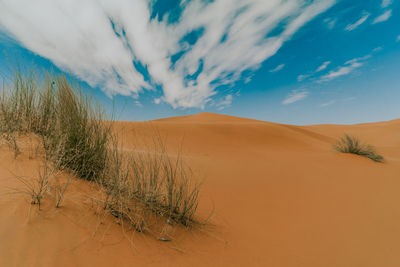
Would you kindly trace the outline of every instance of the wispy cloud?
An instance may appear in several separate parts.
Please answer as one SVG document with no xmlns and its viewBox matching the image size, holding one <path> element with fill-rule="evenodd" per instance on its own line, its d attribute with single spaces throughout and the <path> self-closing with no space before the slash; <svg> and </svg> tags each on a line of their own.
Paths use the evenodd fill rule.
<svg viewBox="0 0 400 267">
<path fill-rule="evenodd" d="M 356 62 L 346 66 L 342 66 L 337 69 L 337 70 L 329 72 L 329 73 L 321 77 L 320 81 L 329 81 L 336 78 L 346 75 L 350 73 L 354 70 L 362 66 L 364 64 Z"/>
<path fill-rule="evenodd" d="M 297 77 L 297 81 L 300 82 L 312 76 L 316 73 L 320 72 L 326 69 L 331 63 L 330 61 L 326 61 L 324 62 L 314 71 L 312 73 L 300 75 Z"/>
<path fill-rule="evenodd" d="M 273 73 L 276 72 L 277 72 L 281 70 L 285 67 L 285 64 L 281 64 L 279 65 L 273 69 L 271 70 L 269 71 Z"/>
<path fill-rule="evenodd" d="M 345 62 L 345 66 L 347 64 L 352 64 L 358 62 L 367 60 L 371 58 L 372 56 L 373 55 L 369 54 L 365 56 L 352 59 Z"/>
<path fill-rule="evenodd" d="M 377 17 L 373 20 L 372 24 L 374 24 L 386 21 L 390 18 L 392 14 L 392 10 L 388 10 L 386 11 L 381 15 Z"/>
<path fill-rule="evenodd" d="M 143 107 L 144 106 L 140 103 L 141 102 L 136 100 L 135 103 L 135 105 L 139 107 Z"/>
<path fill-rule="evenodd" d="M 372 55 L 368 55 L 363 57 L 350 60 L 344 63 L 344 65 L 339 67 L 335 70 L 330 71 L 328 74 L 321 76 L 318 82 L 326 82 L 349 74 L 354 71 L 354 70 L 363 66 L 365 60 L 369 59 Z"/>
<path fill-rule="evenodd" d="M 331 62 L 329 61 L 325 61 L 324 63 L 317 68 L 315 72 L 319 72 L 325 70 Z"/>
<path fill-rule="evenodd" d="M 286 105 L 289 104 L 305 99 L 309 94 L 308 91 L 300 91 L 294 90 L 283 100 L 282 104 Z"/>
<path fill-rule="evenodd" d="M 244 81 L 245 83 L 246 84 L 251 82 L 252 80 L 252 76 L 248 76 L 250 77 L 246 77 Z"/>
<path fill-rule="evenodd" d="M 320 104 L 320 107 L 326 107 L 331 105 L 335 103 L 337 101 L 334 100 L 333 100 Z"/>
<path fill-rule="evenodd" d="M 352 31 L 359 27 L 362 24 L 369 18 L 370 14 L 364 11 L 363 14 L 363 16 L 358 20 L 356 22 L 352 24 L 348 24 L 345 28 L 346 31 Z"/>
<path fill-rule="evenodd" d="M 304 75 L 300 75 L 297 77 L 297 81 L 301 82 L 302 81 L 306 79 L 312 75 L 305 74 Z"/>
<path fill-rule="evenodd" d="M 373 52 L 379 52 L 383 50 L 383 47 L 381 46 L 375 48 L 374 47 Z"/>
<path fill-rule="evenodd" d="M 337 20 L 336 18 L 328 18 L 324 19 L 324 24 L 325 22 L 328 28 L 329 29 L 333 29 L 335 27 Z"/>
<path fill-rule="evenodd" d="M 224 100 L 223 100 L 216 105 L 218 110 L 222 110 L 231 105 L 232 104 L 233 96 L 230 94 L 225 96 Z"/>
<path fill-rule="evenodd" d="M 70 72 L 94 87 L 98 86 L 109 95 L 117 94 L 137 96 L 144 90 L 162 88 L 163 95 L 160 101 L 166 102 L 175 107 L 204 107 L 217 92 L 219 86 L 233 83 L 239 79 L 243 71 L 256 69 L 267 59 L 273 55 L 302 27 L 316 16 L 335 4 L 337 0 L 312 1 L 282 0 L 267 1 L 263 0 L 228 0 L 210 1 L 196 0 L 179 2 L 180 13 L 178 19 L 172 23 L 169 13 L 163 16 L 153 16 L 155 3 L 162 0 L 110 0 L 87 1 L 75 0 L 64 1 L 60 0 L 0 0 L 0 27 L 26 48 L 50 60 L 62 69 Z M 283 24 L 285 25 L 278 35 L 265 37 Z M 194 40 L 188 41 L 186 36 L 195 36 Z"/>
<path fill-rule="evenodd" d="M 398 36 L 397 37 L 396 42 L 400 42 L 400 35 Z"/>
<path fill-rule="evenodd" d="M 392 0 L 382 0 L 381 7 L 384 8 L 385 8 L 391 5 L 392 4 Z"/>
</svg>

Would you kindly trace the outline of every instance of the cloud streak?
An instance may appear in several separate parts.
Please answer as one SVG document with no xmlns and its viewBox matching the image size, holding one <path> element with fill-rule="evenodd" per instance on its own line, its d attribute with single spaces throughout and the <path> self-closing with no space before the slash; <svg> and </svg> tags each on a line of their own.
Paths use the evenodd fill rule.
<svg viewBox="0 0 400 267">
<path fill-rule="evenodd" d="M 337 18 L 328 18 L 324 19 L 324 24 L 325 22 L 327 26 L 330 30 L 334 28 L 336 24 L 337 20 Z"/>
<path fill-rule="evenodd" d="M 224 100 L 223 100 L 216 105 L 217 106 L 217 110 L 221 110 L 225 109 L 225 108 L 230 106 L 232 104 L 233 96 L 230 94 L 225 96 Z"/>
<path fill-rule="evenodd" d="M 356 58 L 348 61 L 344 63 L 344 65 L 339 67 L 335 70 L 333 70 L 328 73 L 327 74 L 320 77 L 319 82 L 326 82 L 349 74 L 355 70 L 363 66 L 365 60 L 369 59 L 372 55 L 367 55 L 365 56 L 360 58 Z"/>
<path fill-rule="evenodd" d="M 273 73 L 276 72 L 277 72 L 281 70 L 285 67 L 285 64 L 281 64 L 279 65 L 275 68 L 271 70 L 269 71 Z"/>
<path fill-rule="evenodd" d="M 358 20 L 354 23 L 352 24 L 348 24 L 345 28 L 346 31 L 352 31 L 359 27 L 361 25 L 369 18 L 370 14 L 366 12 L 363 12 L 363 16 Z"/>
<path fill-rule="evenodd" d="M 392 0 L 382 0 L 381 7 L 384 8 L 385 8 L 391 5 L 392 4 Z"/>
<path fill-rule="evenodd" d="M 155 90 L 162 87 L 162 97 L 154 100 L 156 102 L 166 102 L 175 107 L 204 107 L 217 92 L 219 86 L 231 84 L 240 79 L 242 72 L 246 70 L 255 70 L 267 59 L 273 55 L 302 27 L 316 16 L 335 4 L 336 0 L 318 0 L 312 1 L 290 0 L 225 0 L 207 1 L 195 0 L 189 1 L 181 0 L 179 6 L 180 13 L 177 19 L 171 22 L 170 14 L 154 16 L 154 4 L 158 1 L 136 0 L 89 0 L 85 1 L 75 0 L 64 1 L 60 0 L 1 0 L 0 5 L 0 28 L 26 48 L 50 60 L 60 68 L 75 75 L 93 87 L 99 87 L 110 96 L 117 94 L 136 97 L 145 90 Z"/>
<path fill-rule="evenodd" d="M 322 65 L 317 68 L 315 72 L 319 72 L 325 70 L 331 62 L 329 61 L 325 61 Z"/>
<path fill-rule="evenodd" d="M 304 99 L 309 95 L 308 91 L 298 91 L 294 90 L 283 100 L 282 104 L 286 105 L 291 104 L 295 102 L 297 102 Z"/>
<path fill-rule="evenodd" d="M 298 75 L 297 80 L 299 82 L 300 82 L 306 79 L 312 75 L 304 74 L 302 75 Z"/>
<path fill-rule="evenodd" d="M 299 75 L 298 74 L 297 81 L 300 82 L 308 78 L 313 76 L 313 75 L 326 69 L 331 63 L 331 61 L 327 61 L 323 62 L 315 71 L 312 72 L 314 73 Z"/>
<path fill-rule="evenodd" d="M 331 105 L 335 103 L 336 101 L 335 100 L 331 100 L 331 101 L 326 102 L 319 105 L 321 107 L 326 107 Z"/>
<path fill-rule="evenodd" d="M 337 70 L 329 72 L 329 73 L 323 76 L 322 76 L 320 81 L 329 81 L 342 76 L 350 74 L 352 71 L 362 66 L 363 64 L 358 62 L 354 62 L 346 66 L 342 66 L 337 69 Z"/>
<path fill-rule="evenodd" d="M 388 10 L 386 11 L 381 15 L 375 18 L 373 22 L 371 23 L 374 24 L 375 24 L 386 21 L 387 20 L 391 17 L 392 13 L 392 10 Z"/>
</svg>

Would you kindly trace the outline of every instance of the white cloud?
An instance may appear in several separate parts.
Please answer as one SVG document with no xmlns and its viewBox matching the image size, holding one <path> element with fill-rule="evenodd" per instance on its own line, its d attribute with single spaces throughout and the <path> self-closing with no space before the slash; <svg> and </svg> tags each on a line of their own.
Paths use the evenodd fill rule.
<svg viewBox="0 0 400 267">
<path fill-rule="evenodd" d="M 391 5 L 392 4 L 392 0 L 382 0 L 381 7 L 384 8 L 385 8 Z"/>
<path fill-rule="evenodd" d="M 251 82 L 252 80 L 252 76 L 248 76 L 250 77 L 246 77 L 244 82 L 246 83 L 244 84 L 247 84 Z"/>
<path fill-rule="evenodd" d="M 368 55 L 361 57 L 352 59 L 345 62 L 345 65 L 356 63 L 362 61 L 364 61 L 372 57 L 369 53 Z"/>
<path fill-rule="evenodd" d="M 350 60 L 344 63 L 344 65 L 339 67 L 335 70 L 330 71 L 329 73 L 320 77 L 319 82 L 326 82 L 342 76 L 348 75 L 349 74 L 356 69 L 361 67 L 364 63 L 363 62 L 371 57 L 371 55 L 366 55 L 366 56 Z"/>
<path fill-rule="evenodd" d="M 337 20 L 336 18 L 328 18 L 324 19 L 324 21 L 326 24 L 328 28 L 329 29 L 333 29 L 336 24 Z"/>
<path fill-rule="evenodd" d="M 272 72 L 277 72 L 281 70 L 285 67 L 285 64 L 281 64 L 279 65 L 275 68 L 269 71 L 271 72 L 274 73 Z"/>
<path fill-rule="evenodd" d="M 217 91 L 218 85 L 231 84 L 239 79 L 243 71 L 256 69 L 267 59 L 273 55 L 306 23 L 333 5 L 338 0 L 311 1 L 289 0 L 225 0 L 205 1 L 199 0 L 187 1 L 181 0 L 182 14 L 176 23 L 167 23 L 168 17 L 151 19 L 151 4 L 156 1 L 140 0 L 84 0 L 35 0 L 0 0 L 0 28 L 4 29 L 23 46 L 55 63 L 58 67 L 75 75 L 93 86 L 99 86 L 109 95 L 117 94 L 137 96 L 143 89 L 156 89 L 155 85 L 160 85 L 163 91 L 163 97 L 159 101 L 167 102 L 174 107 L 203 107 Z M 203 33 L 193 45 L 182 41 L 187 34 L 202 28 Z M 132 61 L 139 62 L 149 72 L 145 75 L 133 66 Z M 285 26 L 279 34 L 265 38 L 270 34 L 284 22 Z M 171 61 L 171 56 L 181 52 L 185 53 L 173 65 Z"/>
<path fill-rule="evenodd" d="M 316 73 L 320 72 L 326 69 L 331 63 L 330 61 L 327 61 L 323 62 L 315 71 L 314 70 L 312 74 L 306 74 L 300 75 L 297 77 L 297 81 L 300 82 L 312 76 Z"/>
<path fill-rule="evenodd" d="M 329 73 L 321 77 L 320 81 L 329 81 L 338 77 L 346 75 L 350 73 L 355 69 L 360 67 L 364 64 L 356 62 L 347 66 L 343 66 L 338 68 L 337 70 L 329 72 Z"/>
<path fill-rule="evenodd" d="M 319 66 L 315 72 L 319 72 L 325 70 L 331 62 L 330 61 L 326 61 L 320 66 Z"/>
<path fill-rule="evenodd" d="M 397 37 L 396 42 L 400 42 L 400 35 L 398 36 Z"/>
<path fill-rule="evenodd" d="M 311 76 L 306 74 L 304 75 L 300 75 L 297 77 L 297 81 L 301 82 L 302 81 L 308 78 L 309 77 Z"/>
<path fill-rule="evenodd" d="M 282 104 L 286 105 L 289 104 L 305 99 L 308 95 L 309 93 L 306 91 L 298 91 L 294 90 L 283 100 Z"/>
<path fill-rule="evenodd" d="M 367 20 L 370 15 L 370 14 L 364 11 L 363 14 L 363 16 L 358 20 L 354 23 L 352 24 L 348 24 L 345 28 L 346 31 L 352 31 L 359 27 L 362 24 Z"/>
<path fill-rule="evenodd" d="M 386 21 L 387 20 L 391 17 L 392 13 L 392 10 L 388 10 L 386 11 L 381 15 L 375 18 L 373 22 L 371 23 L 374 24 Z"/>
<path fill-rule="evenodd" d="M 227 107 L 231 105 L 232 104 L 233 96 L 230 94 L 225 96 L 224 100 L 223 100 L 216 105 L 218 110 L 222 110 Z"/>
<path fill-rule="evenodd" d="M 375 48 L 374 47 L 373 52 L 378 52 L 383 50 L 383 47 L 381 46 Z"/>
<path fill-rule="evenodd" d="M 331 105 L 335 103 L 335 100 L 330 100 L 332 101 L 329 101 L 325 103 L 320 104 L 320 107 L 326 107 Z"/>
</svg>

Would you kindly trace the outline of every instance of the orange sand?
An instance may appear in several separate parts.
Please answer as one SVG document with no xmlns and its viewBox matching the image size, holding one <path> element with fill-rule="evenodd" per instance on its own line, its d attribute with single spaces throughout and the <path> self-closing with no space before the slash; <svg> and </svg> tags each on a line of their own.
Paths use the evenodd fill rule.
<svg viewBox="0 0 400 267">
<path fill-rule="evenodd" d="M 150 140 L 157 131 L 165 141 L 170 154 L 177 153 L 181 147 L 185 160 L 193 169 L 195 177 L 203 181 L 198 217 L 205 218 L 214 209 L 210 224 L 203 229 L 191 231 L 175 227 L 173 242 L 164 243 L 140 233 L 124 232 L 111 216 L 101 224 L 87 193 L 96 190 L 84 181 L 75 180 L 66 193 L 67 198 L 62 208 L 56 210 L 50 198 L 44 199 L 42 211 L 29 204 L 29 198 L 20 194 L 10 194 L 12 188 L 21 188 L 21 184 L 12 174 L 36 176 L 38 159 L 31 160 L 26 152 L 15 159 L 5 144 L 0 147 L 0 266 L 308 266 L 380 266 L 400 266 L 400 120 L 386 122 L 346 126 L 336 125 L 292 126 L 206 113 L 197 115 L 165 119 L 148 122 L 117 122 L 117 130 L 124 141 L 124 149 L 142 149 L 136 140 Z M 344 133 L 355 135 L 376 147 L 386 160 L 382 165 L 365 158 L 333 151 L 332 144 Z"/>
</svg>

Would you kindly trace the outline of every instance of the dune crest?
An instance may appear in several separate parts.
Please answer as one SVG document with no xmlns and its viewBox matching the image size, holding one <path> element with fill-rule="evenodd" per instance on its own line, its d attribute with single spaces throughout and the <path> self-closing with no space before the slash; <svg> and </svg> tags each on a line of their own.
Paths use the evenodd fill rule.
<svg viewBox="0 0 400 267">
<path fill-rule="evenodd" d="M 254 122 L 258 120 L 237 117 L 233 116 L 214 113 L 206 112 L 201 112 L 203 113 L 198 113 L 193 115 L 179 116 L 175 117 L 165 118 L 153 120 L 155 122 L 184 122 L 197 123 L 206 122 L 210 123 L 214 122 L 227 123 L 232 123 L 237 122 L 235 123 L 246 122 Z"/>
</svg>

